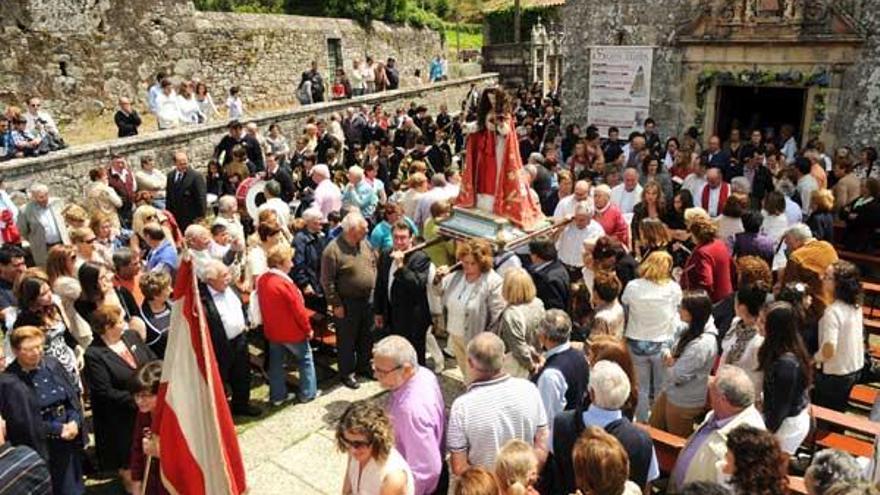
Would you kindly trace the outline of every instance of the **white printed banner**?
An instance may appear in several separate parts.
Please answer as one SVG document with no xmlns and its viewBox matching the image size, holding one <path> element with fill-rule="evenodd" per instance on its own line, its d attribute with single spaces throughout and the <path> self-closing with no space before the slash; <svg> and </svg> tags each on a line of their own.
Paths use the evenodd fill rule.
<svg viewBox="0 0 880 495">
<path fill-rule="evenodd" d="M 589 102 L 588 123 L 596 125 L 603 136 L 607 135 L 608 128 L 614 126 L 620 130 L 620 136 L 625 139 L 632 130 L 641 130 L 645 119 L 650 116 L 650 101 L 653 47 L 598 46 L 590 48 Z"/>
</svg>

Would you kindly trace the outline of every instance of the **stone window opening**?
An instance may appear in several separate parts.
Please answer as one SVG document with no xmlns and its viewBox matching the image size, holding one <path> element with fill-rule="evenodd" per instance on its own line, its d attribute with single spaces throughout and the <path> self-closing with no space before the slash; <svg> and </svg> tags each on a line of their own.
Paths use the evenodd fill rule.
<svg viewBox="0 0 880 495">
<path fill-rule="evenodd" d="M 60 61 L 59 64 L 59 68 L 62 76 L 67 77 L 68 77 L 67 65 L 67 61 Z"/>
</svg>

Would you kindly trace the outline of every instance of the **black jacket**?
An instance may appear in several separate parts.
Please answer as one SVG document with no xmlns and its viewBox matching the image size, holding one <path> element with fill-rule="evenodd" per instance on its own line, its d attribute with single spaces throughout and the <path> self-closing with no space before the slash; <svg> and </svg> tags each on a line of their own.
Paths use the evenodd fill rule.
<svg viewBox="0 0 880 495">
<path fill-rule="evenodd" d="M 770 192 L 774 190 L 773 178 L 769 170 L 764 166 L 760 166 L 756 169 L 754 178 L 751 186 L 750 199 L 751 207 L 755 209 L 760 209 L 764 198 Z M 745 176 L 745 168 L 743 164 L 738 164 L 731 167 L 730 178 Z M 725 178 L 728 183 L 730 179 Z"/>
<path fill-rule="evenodd" d="M 130 454 L 132 435 L 137 409 L 129 386 L 137 368 L 156 359 L 154 354 L 134 331 L 125 331 L 122 336 L 122 340 L 136 361 L 136 368 L 131 367 L 111 349 L 105 344 L 102 338 L 96 337 L 85 353 L 85 362 L 84 377 L 89 389 L 93 415 L 96 448 L 101 467 L 106 470 L 117 469 L 127 465 Z"/>
<path fill-rule="evenodd" d="M 214 149 L 213 158 L 218 160 L 221 154 L 223 154 L 223 159 L 221 164 L 225 165 L 232 161 L 232 150 L 237 145 L 243 146 L 246 152 L 248 161 L 252 162 L 256 171 L 261 171 L 265 169 L 262 150 L 259 143 L 254 137 L 244 133 L 238 140 L 227 134 L 221 140 Z"/>
<path fill-rule="evenodd" d="M 534 281 L 537 292 L 537 297 L 544 302 L 545 309 L 559 309 L 567 311 L 570 299 L 570 282 L 568 272 L 559 260 L 553 260 L 553 261 L 540 267 L 537 271 L 534 266 L 530 268 L 530 272 Z"/>
<path fill-rule="evenodd" d="M 816 239 L 825 241 L 834 244 L 834 225 L 833 227 L 834 218 L 831 212 L 825 211 L 827 212 L 813 212 L 808 218 L 806 223 L 810 228 L 813 234 Z"/>
<path fill-rule="evenodd" d="M 43 424 L 40 409 L 36 398 L 28 387 L 18 376 L 21 369 L 17 362 L 13 362 L 0 377 L 0 414 L 6 422 L 6 439 L 13 445 L 26 445 L 34 449 L 43 459 L 48 460 L 48 451 L 46 441 L 46 433 Z M 61 372 L 67 377 L 67 373 L 62 367 Z M 58 362 L 53 359 L 44 357 L 48 361 Z"/>
<path fill-rule="evenodd" d="M 323 290 L 320 280 L 321 256 L 327 242 L 326 236 L 322 232 L 312 233 L 305 228 L 296 233 L 293 240 L 294 256 L 294 265 L 292 270 L 291 277 L 297 287 L 303 290 L 310 285 L 317 295 L 322 296 Z"/>
<path fill-rule="evenodd" d="M 234 352 L 226 333 L 223 322 L 223 317 L 218 310 L 214 302 L 209 289 L 204 283 L 199 283 L 199 290 L 200 296 L 205 312 L 205 316 L 209 329 L 215 355 L 222 380 L 227 383 L 230 381 L 229 372 L 232 366 L 234 358 L 233 353 Z M 236 293 L 242 308 L 246 324 L 247 324 L 247 312 L 241 302 L 239 295 Z"/>
<path fill-rule="evenodd" d="M 393 333 L 403 335 L 423 335 L 432 321 L 427 296 L 428 276 L 431 262 L 429 257 L 422 251 L 416 251 L 406 256 L 404 265 L 396 270 L 392 281 L 388 276 L 392 261 L 389 252 L 385 252 L 380 257 L 374 295 L 374 314 L 383 316 L 386 325 Z M 391 284 L 391 299 L 388 298 L 389 284 Z"/>
<path fill-rule="evenodd" d="M 166 209 L 173 214 L 182 232 L 197 219 L 205 216 L 207 211 L 207 186 L 203 174 L 189 167 L 181 180 L 175 183 L 177 170 L 173 169 L 167 173 L 166 198 Z"/>
<path fill-rule="evenodd" d="M 880 200 L 875 199 L 858 207 L 854 206 L 859 200 L 857 199 L 845 207 L 840 214 L 846 225 L 846 235 L 843 240 L 846 250 L 865 253 L 874 251 L 876 247 L 875 241 L 876 231 L 880 226 Z"/>
<path fill-rule="evenodd" d="M 279 166 L 273 174 L 266 173 L 265 180 L 274 180 L 278 182 L 281 188 L 281 193 L 280 197 L 284 202 L 289 203 L 293 200 L 296 189 L 292 176 L 288 170 L 284 167 Z"/>
<path fill-rule="evenodd" d="M 138 134 L 138 128 L 141 124 L 141 119 L 137 111 L 133 110 L 131 114 L 126 114 L 119 109 L 114 116 L 114 120 L 118 130 L 118 137 L 122 138 L 123 137 L 133 136 Z"/>
</svg>

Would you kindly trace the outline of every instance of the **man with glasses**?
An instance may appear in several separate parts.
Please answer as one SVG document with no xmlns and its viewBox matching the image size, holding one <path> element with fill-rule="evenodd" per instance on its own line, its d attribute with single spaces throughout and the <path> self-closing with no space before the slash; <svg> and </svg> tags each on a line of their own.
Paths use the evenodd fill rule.
<svg viewBox="0 0 880 495">
<path fill-rule="evenodd" d="M 446 488 L 439 486 L 443 466 L 443 440 L 445 420 L 444 400 L 437 379 L 432 372 L 418 364 L 414 347 L 401 336 L 392 335 L 381 340 L 374 345 L 372 368 L 375 377 L 383 388 L 390 390 L 387 412 L 393 420 L 395 446 L 410 466 L 415 480 L 415 495 L 422 495 L 446 492 Z"/>
</svg>

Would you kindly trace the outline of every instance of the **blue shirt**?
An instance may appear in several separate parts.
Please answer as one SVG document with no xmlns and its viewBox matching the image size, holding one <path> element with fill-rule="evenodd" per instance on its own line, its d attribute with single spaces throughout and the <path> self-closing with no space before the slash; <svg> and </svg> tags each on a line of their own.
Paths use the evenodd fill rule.
<svg viewBox="0 0 880 495">
<path fill-rule="evenodd" d="M 365 218 L 370 218 L 374 215 L 378 202 L 378 198 L 376 190 L 373 185 L 369 183 L 365 180 L 361 180 L 356 186 L 346 188 L 342 198 L 343 205 L 352 205 L 358 207 Z"/>
<path fill-rule="evenodd" d="M 540 375 L 537 381 L 537 386 L 544 405 L 548 421 L 548 425 L 552 428 L 553 423 L 555 416 L 564 410 L 567 404 L 565 396 L 567 391 L 568 385 L 563 374 L 560 370 L 552 368 L 545 368 Z M 554 355 L 566 351 L 571 348 L 571 344 L 566 342 L 549 350 L 544 353 L 545 359 L 548 359 Z"/>
<path fill-rule="evenodd" d="M 615 421 L 620 420 L 623 416 L 621 410 L 607 410 L 594 405 L 590 405 L 587 410 L 583 412 L 582 419 L 585 426 L 596 426 L 605 429 L 607 425 Z M 660 474 L 658 461 L 656 455 L 656 451 L 652 446 L 652 456 L 647 475 L 647 481 L 651 482 L 659 478 Z"/>
<path fill-rule="evenodd" d="M 369 238 L 370 244 L 376 249 L 380 251 L 386 251 L 391 249 L 393 245 L 392 230 L 392 226 L 385 220 L 384 220 L 375 226 Z M 402 219 L 409 225 L 413 232 L 413 238 L 419 235 L 418 229 L 413 221 L 408 217 L 403 216 Z"/>
<path fill-rule="evenodd" d="M 147 259 L 147 268 L 149 271 L 166 269 L 173 279 L 179 264 L 177 253 L 175 248 L 170 241 L 166 239 L 155 249 L 150 252 Z"/>
</svg>

